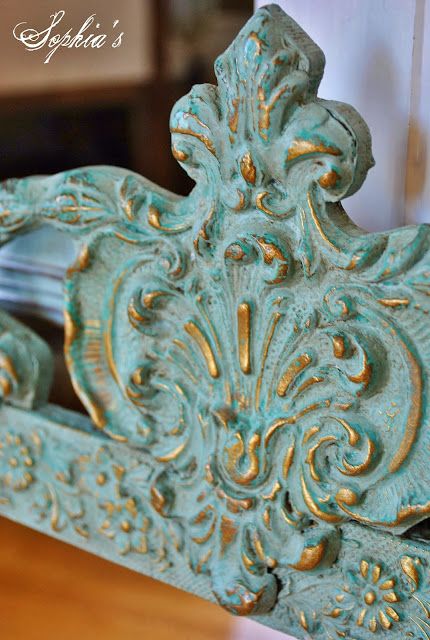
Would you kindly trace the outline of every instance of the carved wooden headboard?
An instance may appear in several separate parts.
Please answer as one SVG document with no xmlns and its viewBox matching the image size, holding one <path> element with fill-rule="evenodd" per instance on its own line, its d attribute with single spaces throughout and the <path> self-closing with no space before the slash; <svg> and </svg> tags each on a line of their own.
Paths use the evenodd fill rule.
<svg viewBox="0 0 430 640">
<path fill-rule="evenodd" d="M 9 180 L 0 187 L 2 241 L 47 222 L 76 236 L 81 244 L 80 255 L 65 279 L 65 354 L 73 383 L 92 420 L 46 403 L 52 376 L 49 349 L 30 331 L 3 313 L 0 340 L 0 389 L 3 395 L 0 432 L 0 513 L 121 564 L 219 602 L 224 608 L 303 638 L 360 640 L 380 635 L 394 640 L 430 637 L 430 562 L 425 519 L 430 511 L 430 437 L 428 409 L 430 358 L 430 283 L 429 228 L 425 225 L 368 235 L 350 222 L 339 201 L 359 188 L 372 164 L 369 129 L 352 106 L 316 98 L 324 66 L 323 52 L 275 5 L 259 10 L 215 64 L 218 86 L 198 85 L 174 107 L 170 123 L 175 157 L 197 184 L 188 197 L 178 197 L 125 170 L 108 167 L 84 168 L 49 177 Z"/>
</svg>

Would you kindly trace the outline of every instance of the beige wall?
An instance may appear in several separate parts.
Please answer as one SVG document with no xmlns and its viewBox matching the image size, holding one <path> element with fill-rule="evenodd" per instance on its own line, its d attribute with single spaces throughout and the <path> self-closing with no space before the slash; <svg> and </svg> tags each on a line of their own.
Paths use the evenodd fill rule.
<svg viewBox="0 0 430 640">
<path fill-rule="evenodd" d="M 0 94 L 36 91 L 62 87 L 106 85 L 144 80 L 151 74 L 151 36 L 150 3 L 146 0 L 68 0 L 61 2 L 56 0 L 0 0 Z M 95 13 L 101 28 L 95 31 L 109 34 L 124 31 L 123 44 L 114 50 L 111 46 L 113 36 L 102 49 L 74 49 L 61 48 L 54 55 L 49 64 L 43 64 L 48 48 L 37 51 L 27 51 L 22 43 L 13 38 L 12 30 L 18 22 L 27 21 L 29 26 L 42 30 L 50 23 L 50 15 L 62 8 L 67 12 L 57 29 L 63 34 L 72 26 L 75 33 L 89 15 Z M 112 26 L 115 19 L 120 21 L 118 27 L 113 31 Z"/>
</svg>

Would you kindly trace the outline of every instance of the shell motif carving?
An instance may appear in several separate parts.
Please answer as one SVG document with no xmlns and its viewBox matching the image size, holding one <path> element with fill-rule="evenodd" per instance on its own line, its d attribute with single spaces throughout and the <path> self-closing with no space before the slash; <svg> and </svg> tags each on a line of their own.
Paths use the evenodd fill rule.
<svg viewBox="0 0 430 640">
<path fill-rule="evenodd" d="M 348 219 L 339 201 L 359 189 L 372 162 L 368 128 L 351 106 L 316 98 L 324 66 L 324 55 L 305 33 L 275 5 L 259 10 L 215 64 L 218 86 L 198 85 L 174 107 L 171 118 L 173 154 L 197 184 L 187 199 L 173 196 L 126 172 L 104 168 L 63 173 L 49 193 L 41 192 L 40 216 L 47 218 L 61 204 L 60 224 L 84 228 L 88 240 L 67 279 L 66 353 L 74 384 L 96 425 L 109 436 L 151 453 L 156 467 L 147 498 L 158 513 L 179 526 L 192 570 L 209 574 L 218 600 L 225 608 L 242 615 L 267 612 L 277 598 L 277 569 L 287 567 L 302 571 L 318 570 L 336 560 L 342 523 L 352 520 L 399 534 L 429 514 L 428 468 L 418 461 L 417 452 L 429 446 L 427 405 L 430 338 L 427 334 L 430 288 L 429 229 L 424 226 L 366 235 Z"/>
</svg>

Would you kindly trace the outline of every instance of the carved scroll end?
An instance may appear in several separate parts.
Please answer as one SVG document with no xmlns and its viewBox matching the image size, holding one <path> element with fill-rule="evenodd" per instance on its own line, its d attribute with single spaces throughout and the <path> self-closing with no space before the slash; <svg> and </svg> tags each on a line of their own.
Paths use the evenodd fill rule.
<svg viewBox="0 0 430 640">
<path fill-rule="evenodd" d="M 47 344 L 40 338 L 25 326 L 4 312 L 0 312 L 0 396 L 5 402 L 21 408 L 32 409 L 47 402 L 53 375 L 53 362 L 52 355 Z"/>
</svg>

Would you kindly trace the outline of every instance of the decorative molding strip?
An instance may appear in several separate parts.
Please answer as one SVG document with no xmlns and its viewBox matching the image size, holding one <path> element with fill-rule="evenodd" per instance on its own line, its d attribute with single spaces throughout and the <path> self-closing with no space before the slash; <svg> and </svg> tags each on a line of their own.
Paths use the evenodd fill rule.
<svg viewBox="0 0 430 640">
<path fill-rule="evenodd" d="M 429 629 L 427 546 L 399 536 L 430 513 L 427 408 L 430 339 L 427 333 L 429 307 L 429 227 L 421 226 L 367 235 L 350 222 L 338 201 L 358 189 L 372 163 L 368 128 L 351 107 L 315 97 L 324 66 L 323 53 L 276 5 L 259 10 L 216 64 L 218 86 L 198 85 L 174 107 L 171 119 L 173 154 L 197 183 L 190 196 L 181 199 L 124 170 L 105 167 L 85 168 L 51 177 L 6 181 L 0 193 L 3 240 L 46 220 L 82 238 L 82 250 L 66 277 L 65 350 L 72 381 L 96 428 L 89 432 L 77 418 L 73 430 L 60 425 L 53 408 L 26 414 L 4 406 L 0 456 L 4 513 L 78 544 L 87 544 L 95 552 L 217 600 L 228 610 L 240 615 L 258 615 L 261 621 L 304 638 L 370 637 L 377 631 L 391 631 L 393 638 L 423 638 Z"/>
</svg>

